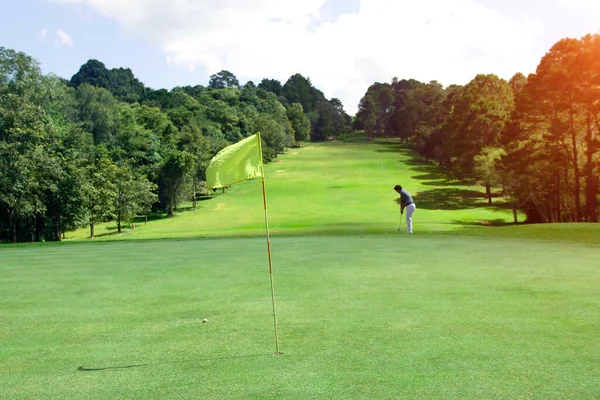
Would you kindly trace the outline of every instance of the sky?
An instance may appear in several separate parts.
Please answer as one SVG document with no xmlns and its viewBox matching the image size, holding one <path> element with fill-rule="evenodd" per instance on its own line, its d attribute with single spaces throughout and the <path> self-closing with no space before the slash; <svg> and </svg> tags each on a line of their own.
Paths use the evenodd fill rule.
<svg viewBox="0 0 600 400">
<path fill-rule="evenodd" d="M 329 98 L 339 98 L 350 115 L 357 111 L 359 101 L 370 85 L 376 82 L 391 82 L 392 78 L 415 79 L 425 82 L 436 80 L 445 85 L 467 83 L 479 73 L 492 73 L 508 80 L 516 73 L 532 74 L 545 53 L 559 40 L 566 37 L 579 38 L 589 33 L 600 33 L 600 0 L 246 0 L 0 0 L 0 46 L 24 52 L 39 61 L 44 72 L 70 79 L 89 58 L 101 61 L 109 68 L 131 68 L 136 77 L 147 86 L 156 89 L 190 85 L 207 85 L 211 75 L 225 69 L 236 75 L 241 84 L 252 81 L 257 85 L 264 78 L 281 80 L 282 84 L 293 74 L 299 73 L 306 77 Z"/>
</svg>

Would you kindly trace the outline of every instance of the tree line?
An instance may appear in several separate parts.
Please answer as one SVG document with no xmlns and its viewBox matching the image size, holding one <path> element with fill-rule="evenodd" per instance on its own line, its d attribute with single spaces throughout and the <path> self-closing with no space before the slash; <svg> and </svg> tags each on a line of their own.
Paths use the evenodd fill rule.
<svg viewBox="0 0 600 400">
<path fill-rule="evenodd" d="M 89 225 L 90 237 L 95 237 L 95 224 L 109 220 L 115 221 L 118 231 L 134 217 L 161 210 L 172 216 L 183 201 L 192 201 L 195 208 L 198 195 L 208 194 L 204 186 L 206 168 L 212 157 L 222 148 L 260 131 L 262 136 L 264 161 L 268 163 L 291 146 L 299 146 L 303 142 L 328 140 L 351 130 L 350 119 L 337 98 L 329 100 L 306 78 L 297 73 L 282 85 L 278 80 L 265 79 L 257 86 L 252 82 L 241 85 L 230 71 L 222 71 L 211 76 L 208 86 L 191 86 L 154 90 L 143 85 L 128 68 L 108 69 L 98 60 L 90 60 L 68 81 L 51 74 L 42 74 L 39 63 L 25 53 L 0 47 L 0 242 L 39 241 L 60 241 L 67 231 Z"/>
<path fill-rule="evenodd" d="M 600 35 L 594 34 L 577 39 L 565 38 L 556 43 L 541 60 L 535 72 L 527 76 L 517 72 L 508 82 L 492 74 L 480 74 L 467 84 L 444 87 L 436 81 L 426 82 L 394 78 L 391 83 L 376 83 L 370 86 L 360 102 L 354 128 L 365 130 L 367 141 L 377 137 L 396 137 L 413 144 L 417 152 L 444 168 L 456 179 L 474 180 L 485 186 L 488 203 L 492 203 L 492 189 L 499 188 L 516 209 L 524 210 L 530 223 L 598 221 L 600 184 Z"/>
</svg>

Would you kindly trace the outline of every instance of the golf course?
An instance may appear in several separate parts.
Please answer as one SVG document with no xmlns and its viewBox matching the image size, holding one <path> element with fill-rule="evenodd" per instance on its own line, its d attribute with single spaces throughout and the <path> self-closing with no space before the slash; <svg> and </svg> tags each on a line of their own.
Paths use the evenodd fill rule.
<svg viewBox="0 0 600 400">
<path fill-rule="evenodd" d="M 521 212 L 515 225 L 510 202 L 494 187 L 492 205 L 488 204 L 483 185 L 457 181 L 398 141 L 378 139 L 365 145 L 363 135 L 289 149 L 264 167 L 272 259 L 279 355 L 276 348 L 261 178 L 247 181 L 199 200 L 195 209 L 187 202 L 171 217 L 159 214 L 136 218 L 135 230 L 127 226 L 118 234 L 115 221 L 96 225 L 96 238 L 89 240 L 89 227 L 66 233 L 64 242 L 0 245 L 0 399 L 545 399 L 600 399 L 600 227 L 597 223 L 527 225 Z M 407 234 L 393 186 L 400 183 L 415 199 L 414 234 Z"/>
</svg>

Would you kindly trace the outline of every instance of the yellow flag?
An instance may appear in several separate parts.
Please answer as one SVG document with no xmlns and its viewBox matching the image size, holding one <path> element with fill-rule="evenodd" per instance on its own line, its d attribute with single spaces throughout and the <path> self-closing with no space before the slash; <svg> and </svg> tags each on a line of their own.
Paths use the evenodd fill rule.
<svg viewBox="0 0 600 400">
<path fill-rule="evenodd" d="M 223 149 L 213 157 L 206 171 L 206 185 L 208 189 L 212 189 L 226 187 L 247 180 L 262 176 L 262 158 L 260 140 L 260 134 L 257 133 Z"/>
</svg>

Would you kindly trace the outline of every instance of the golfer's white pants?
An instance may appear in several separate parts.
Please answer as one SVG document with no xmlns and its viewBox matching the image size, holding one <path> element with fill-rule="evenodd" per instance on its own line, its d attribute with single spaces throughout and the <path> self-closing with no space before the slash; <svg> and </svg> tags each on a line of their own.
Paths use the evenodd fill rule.
<svg viewBox="0 0 600 400">
<path fill-rule="evenodd" d="M 406 221 L 408 232 L 408 233 L 412 233 L 413 229 L 412 228 L 412 216 L 416 208 L 415 204 L 414 203 L 405 207 L 406 217 Z"/>
</svg>

